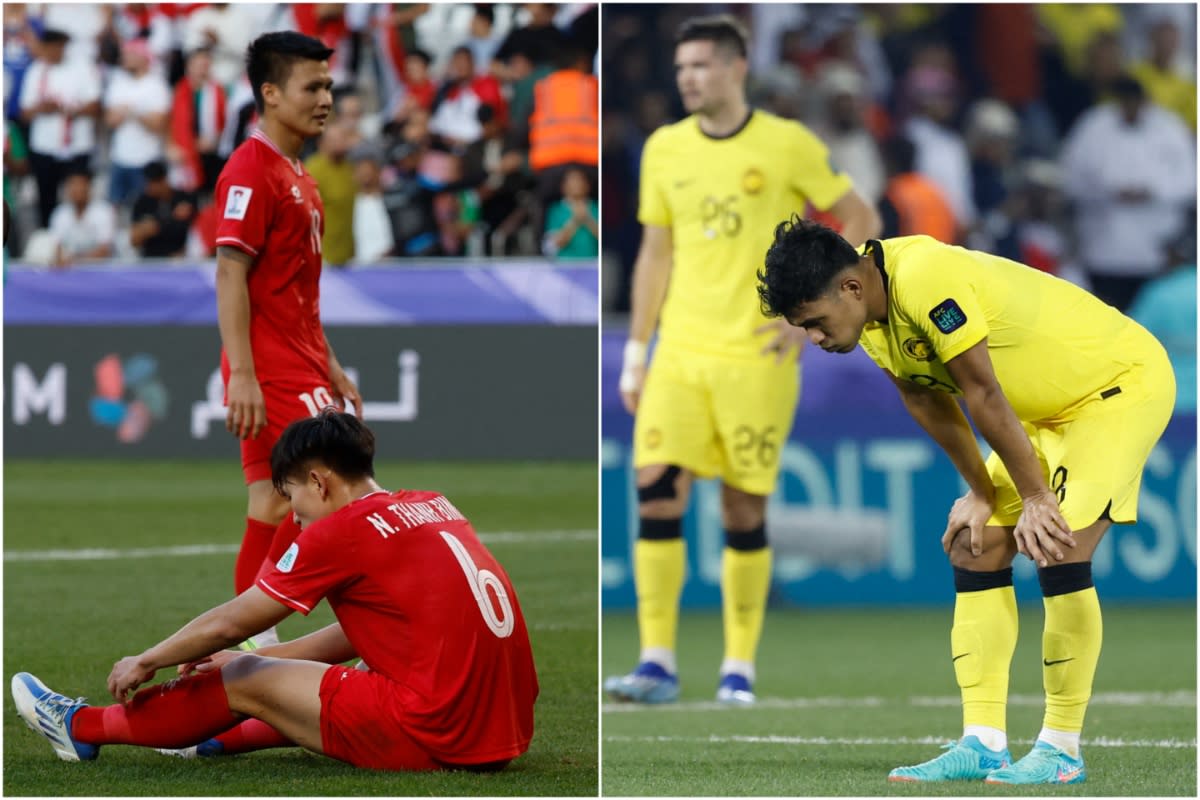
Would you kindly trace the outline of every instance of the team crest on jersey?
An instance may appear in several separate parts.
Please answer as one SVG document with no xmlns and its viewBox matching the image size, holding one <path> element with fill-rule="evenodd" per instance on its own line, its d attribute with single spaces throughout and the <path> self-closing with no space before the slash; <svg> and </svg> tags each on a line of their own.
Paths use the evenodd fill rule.
<svg viewBox="0 0 1200 800">
<path fill-rule="evenodd" d="M 285 553 L 276 564 L 276 568 L 281 572 L 287 573 L 291 571 L 295 563 L 298 556 L 298 544 L 293 542 Z"/>
<path fill-rule="evenodd" d="M 755 195 L 761 192 L 765 186 L 765 177 L 761 171 L 756 167 L 752 167 L 744 173 L 742 180 L 742 187 L 744 192 L 749 195 Z"/>
<path fill-rule="evenodd" d="M 244 220 L 253 191 L 250 187 L 234 185 L 229 188 L 223 216 L 227 219 Z"/>
<path fill-rule="evenodd" d="M 291 189 L 291 193 L 294 199 L 297 204 L 301 204 L 304 202 L 303 197 L 300 190 L 298 186 L 292 184 Z"/>
<path fill-rule="evenodd" d="M 945 334 L 951 333 L 967 323 L 967 317 L 955 300 L 947 298 L 929 312 L 929 316 L 939 330 Z"/>
<path fill-rule="evenodd" d="M 645 446 L 649 449 L 656 449 L 662 444 L 662 434 L 660 430 L 656 428 L 650 428 L 645 435 Z"/>
<path fill-rule="evenodd" d="M 931 361 L 934 357 L 934 353 L 931 345 L 922 339 L 915 337 L 910 337 L 902 343 L 903 350 L 913 359 L 919 361 Z"/>
</svg>

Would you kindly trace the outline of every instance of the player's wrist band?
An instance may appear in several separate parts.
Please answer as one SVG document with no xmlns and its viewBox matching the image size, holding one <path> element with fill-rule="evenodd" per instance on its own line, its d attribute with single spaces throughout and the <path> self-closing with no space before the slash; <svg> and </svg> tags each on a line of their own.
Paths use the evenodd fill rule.
<svg viewBox="0 0 1200 800">
<path fill-rule="evenodd" d="M 645 362 L 648 348 L 646 343 L 636 340 L 630 339 L 625 344 L 623 356 L 623 365 L 624 369 L 643 366 Z"/>
</svg>

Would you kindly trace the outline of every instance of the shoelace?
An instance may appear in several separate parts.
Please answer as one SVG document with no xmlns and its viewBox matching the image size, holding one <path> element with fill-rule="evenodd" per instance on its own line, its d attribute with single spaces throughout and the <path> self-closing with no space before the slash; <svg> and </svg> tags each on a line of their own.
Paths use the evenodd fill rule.
<svg viewBox="0 0 1200 800">
<path fill-rule="evenodd" d="M 51 692 L 41 698 L 37 702 L 37 707 L 40 712 L 58 724 L 62 724 L 67 713 L 77 705 L 86 702 L 86 698 L 82 697 L 72 700 L 65 696 Z"/>
</svg>

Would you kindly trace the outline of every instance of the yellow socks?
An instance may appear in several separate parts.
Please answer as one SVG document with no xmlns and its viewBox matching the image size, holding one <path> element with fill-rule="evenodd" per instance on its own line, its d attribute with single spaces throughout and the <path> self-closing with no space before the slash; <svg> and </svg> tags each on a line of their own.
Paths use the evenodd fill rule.
<svg viewBox="0 0 1200 800">
<path fill-rule="evenodd" d="M 753 681 L 755 656 L 763 627 L 772 569 L 772 553 L 766 544 L 765 527 L 761 525 L 750 531 L 739 533 L 726 532 L 726 544 L 722 556 L 721 581 L 725 652 L 720 674 L 739 673 Z"/>
<path fill-rule="evenodd" d="M 1092 579 L 1090 562 L 1052 566 L 1038 571 L 1044 599 L 1045 623 L 1043 638 L 1043 682 L 1046 694 L 1045 729 L 1077 734 L 1081 731 L 1101 648 L 1103 631 L 1101 610 Z"/>
<path fill-rule="evenodd" d="M 964 728 L 989 728 L 1001 735 L 992 741 L 1004 739 L 1010 665 L 1017 641 L 1018 620 L 1011 568 L 995 572 L 976 572 L 955 567 L 954 571 L 956 590 L 954 620 L 951 635 L 951 655 L 956 678 L 962 694 Z M 992 749 L 1001 749 L 1007 744 L 1001 740 L 1000 747 L 984 741 Z"/>
<path fill-rule="evenodd" d="M 675 651 L 680 597 L 684 581 L 686 564 L 686 547 L 682 537 L 680 520 L 652 520 L 642 519 L 639 538 L 634 545 L 634 575 L 637 598 L 637 613 L 641 647 L 641 661 L 655 661 L 670 672 L 675 673 Z"/>
</svg>

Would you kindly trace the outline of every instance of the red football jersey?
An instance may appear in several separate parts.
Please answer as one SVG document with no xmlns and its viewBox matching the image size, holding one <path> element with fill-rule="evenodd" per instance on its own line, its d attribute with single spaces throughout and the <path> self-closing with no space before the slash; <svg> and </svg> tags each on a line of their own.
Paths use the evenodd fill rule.
<svg viewBox="0 0 1200 800">
<path fill-rule="evenodd" d="M 533 708 L 538 686 L 527 629 L 515 593 L 504 570 L 477 537 L 470 524 L 445 497 L 433 492 L 379 492 L 358 500 L 306 528 L 272 570 L 260 576 L 257 587 L 289 607 L 307 615 L 323 597 L 328 600 L 347 637 L 370 667 L 395 682 L 395 704 L 381 711 L 402 719 L 409 734 L 436 758 L 449 762 L 478 763 L 511 758 L 525 751 L 533 734 Z"/>
<path fill-rule="evenodd" d="M 251 347 L 258 381 L 325 382 L 328 378 L 328 355 L 319 316 L 319 284 L 322 262 L 323 206 L 317 185 L 298 160 L 289 159 L 258 129 L 232 153 L 217 181 L 215 202 L 220 214 L 215 244 L 234 247 L 255 258 L 248 275 Z M 228 359 L 222 350 L 222 374 L 228 377 Z"/>
</svg>

